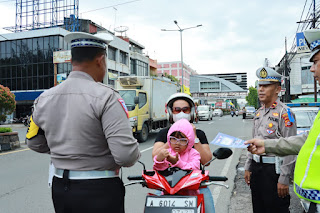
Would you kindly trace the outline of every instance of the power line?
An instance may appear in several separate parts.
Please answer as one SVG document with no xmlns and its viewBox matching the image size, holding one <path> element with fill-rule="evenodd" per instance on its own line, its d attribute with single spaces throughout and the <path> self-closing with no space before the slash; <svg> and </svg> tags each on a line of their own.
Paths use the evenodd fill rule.
<svg viewBox="0 0 320 213">
<path fill-rule="evenodd" d="M 311 25 L 311 21 L 312 21 L 314 17 L 313 18 L 313 13 L 311 13 L 311 10 L 313 5 L 313 1 L 312 0 L 308 11 L 305 17 L 305 21 L 302 21 L 302 19 L 305 9 L 306 5 L 308 1 L 309 0 L 306 0 L 304 5 L 302 13 L 300 17 L 300 21 L 298 22 L 299 24 L 296 31 L 295 37 L 293 40 L 293 42 L 290 51 L 293 54 L 290 54 L 288 58 L 288 60 L 289 64 L 295 55 L 297 53 L 294 51 L 296 48 L 296 35 L 299 31 L 301 32 L 312 27 Z M 319 14 L 320 5 L 318 3 L 316 8 L 316 14 Z M 316 17 L 316 21 L 318 19 L 320 15 L 317 15 Z M 317 22 L 316 27 L 320 25 Z"/>
<path fill-rule="evenodd" d="M 110 8 L 122 5 L 131 3 L 139 1 L 142 1 L 140 0 L 132 0 L 134 1 L 130 1 L 118 4 L 105 7 L 103 7 L 87 11 L 81 13 L 79 14 L 87 13 L 99 10 Z"/>
</svg>

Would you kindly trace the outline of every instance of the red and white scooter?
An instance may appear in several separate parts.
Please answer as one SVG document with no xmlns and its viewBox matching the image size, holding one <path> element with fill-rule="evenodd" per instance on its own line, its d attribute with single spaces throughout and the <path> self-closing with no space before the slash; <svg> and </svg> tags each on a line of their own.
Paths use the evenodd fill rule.
<svg viewBox="0 0 320 213">
<path fill-rule="evenodd" d="M 162 213 L 166 212 L 175 213 L 205 213 L 205 208 L 203 194 L 189 195 L 188 190 L 197 190 L 200 188 L 206 187 L 213 184 L 229 187 L 225 184 L 213 182 L 216 181 L 226 181 L 228 177 L 216 176 L 209 176 L 209 172 L 204 170 L 206 166 L 210 164 L 215 159 L 226 159 L 232 154 L 232 150 L 227 148 L 219 148 L 213 152 L 213 159 L 211 160 L 204 166 L 202 170 L 184 170 L 175 167 L 162 171 L 146 170 L 144 164 L 139 161 L 144 166 L 143 174 L 140 176 L 128 176 L 128 180 L 132 181 L 124 185 L 140 184 L 145 187 L 152 189 L 161 190 L 163 193 L 159 196 L 149 193 L 146 198 L 144 213 Z"/>
</svg>

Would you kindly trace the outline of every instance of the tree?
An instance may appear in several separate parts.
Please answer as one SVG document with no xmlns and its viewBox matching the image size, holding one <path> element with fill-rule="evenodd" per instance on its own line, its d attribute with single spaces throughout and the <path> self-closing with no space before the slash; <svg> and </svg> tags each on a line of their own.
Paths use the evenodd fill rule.
<svg viewBox="0 0 320 213">
<path fill-rule="evenodd" d="M 175 76 L 167 74 L 168 73 L 164 73 L 164 76 L 170 79 L 175 82 L 179 83 L 179 81 Z"/>
<path fill-rule="evenodd" d="M 0 121 L 4 121 L 6 120 L 6 116 L 12 114 L 15 110 L 16 106 L 15 95 L 12 93 L 11 93 L 9 88 L 2 85 L 0 85 Z"/>
<path fill-rule="evenodd" d="M 253 106 L 256 108 L 258 108 L 258 96 L 257 89 L 251 86 L 249 88 L 249 93 L 246 97 L 246 101 L 248 102 L 248 105 Z"/>
</svg>

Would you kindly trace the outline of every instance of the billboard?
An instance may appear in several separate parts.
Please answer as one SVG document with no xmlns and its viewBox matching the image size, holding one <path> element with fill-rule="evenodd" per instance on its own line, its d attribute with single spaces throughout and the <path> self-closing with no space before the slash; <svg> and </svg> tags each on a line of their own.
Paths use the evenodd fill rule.
<svg viewBox="0 0 320 213">
<path fill-rule="evenodd" d="M 309 49 L 305 40 L 305 38 L 303 32 L 300 32 L 296 34 L 296 39 L 297 53 L 301 53 L 310 52 L 310 49 Z"/>
</svg>

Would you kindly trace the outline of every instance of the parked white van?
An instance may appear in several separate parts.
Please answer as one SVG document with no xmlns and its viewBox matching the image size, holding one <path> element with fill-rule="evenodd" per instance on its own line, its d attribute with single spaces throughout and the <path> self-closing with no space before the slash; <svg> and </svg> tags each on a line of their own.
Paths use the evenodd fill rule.
<svg viewBox="0 0 320 213">
<path fill-rule="evenodd" d="M 211 107 L 212 106 L 205 105 L 201 105 L 197 107 L 198 114 L 199 118 L 199 120 L 212 120 L 213 115 L 213 111 Z"/>
</svg>

